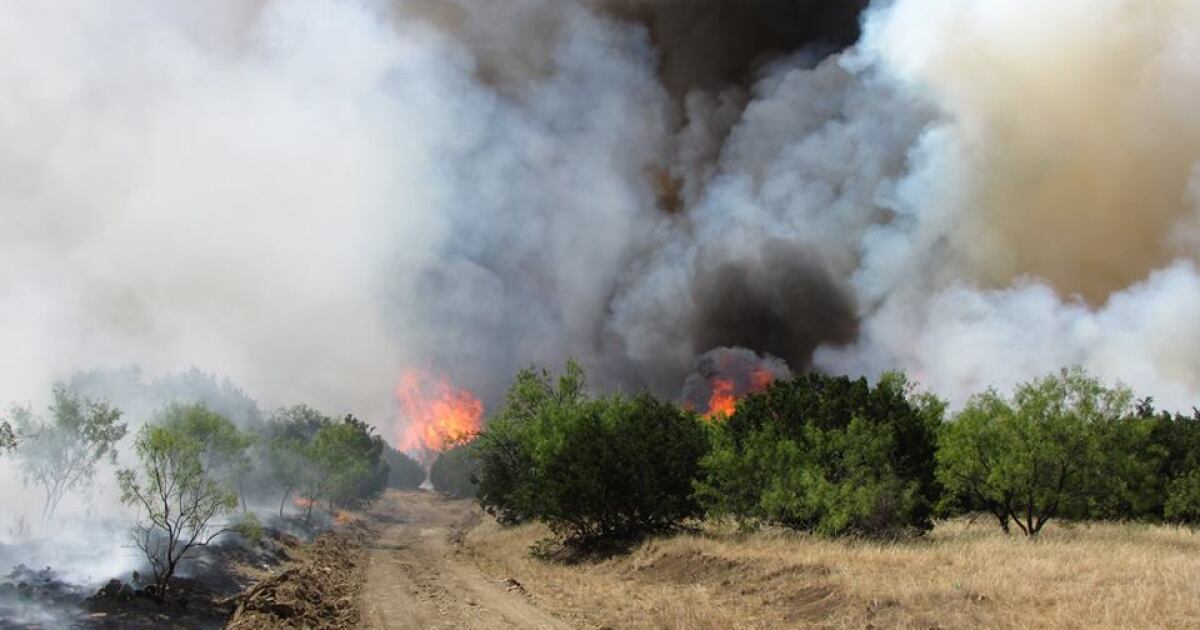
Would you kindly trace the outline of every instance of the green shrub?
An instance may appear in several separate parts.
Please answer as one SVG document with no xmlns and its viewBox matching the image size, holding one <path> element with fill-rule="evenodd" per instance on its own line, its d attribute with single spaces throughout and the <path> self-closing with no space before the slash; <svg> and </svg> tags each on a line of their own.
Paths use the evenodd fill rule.
<svg viewBox="0 0 1200 630">
<path fill-rule="evenodd" d="M 830 536 L 846 535 L 887 536 L 930 529 L 932 509 L 940 494 L 934 474 L 937 431 L 945 405 L 930 396 L 914 396 L 906 380 L 898 374 L 886 375 L 874 389 L 865 380 L 809 374 L 773 384 L 767 391 L 744 398 L 727 422 L 713 426 L 713 449 L 701 462 L 702 472 L 696 484 L 696 494 L 710 515 L 735 517 L 745 522 L 764 521 Z"/>
<path fill-rule="evenodd" d="M 325 425 L 317 432 L 308 448 L 307 456 L 315 468 L 317 492 L 310 495 L 310 499 L 325 499 L 331 514 L 335 508 L 355 509 L 370 503 L 380 496 L 386 488 L 388 476 L 388 468 L 383 458 L 384 442 L 381 437 L 373 433 L 373 427 L 351 416 L 347 416 L 342 422 Z"/>
<path fill-rule="evenodd" d="M 1200 522 L 1200 468 L 1177 478 L 1168 485 L 1167 498 L 1164 509 L 1164 516 L 1169 521 L 1185 523 L 1195 523 Z"/>
<path fill-rule="evenodd" d="M 1137 517 L 1155 520 L 1163 519 L 1177 522 L 1200 523 L 1200 511 L 1183 509 L 1185 504 L 1181 493 L 1188 483 L 1187 478 L 1195 476 L 1200 468 L 1200 411 L 1193 410 L 1192 416 L 1153 411 L 1151 399 L 1144 399 L 1139 405 L 1139 415 L 1151 424 L 1148 446 L 1141 455 L 1142 460 L 1154 464 L 1145 484 L 1137 489 L 1144 498 L 1145 511 Z"/>
<path fill-rule="evenodd" d="M 265 532 L 261 522 L 253 512 L 248 512 L 239 519 L 231 524 L 230 529 L 238 534 L 247 543 L 251 545 L 257 544 L 263 539 Z"/>
<path fill-rule="evenodd" d="M 701 514 L 691 494 L 691 484 L 707 445 L 704 429 L 695 416 L 647 394 L 632 397 L 617 395 L 592 400 L 584 394 L 582 372 L 572 362 L 555 386 L 548 373 L 521 372 L 510 391 L 507 405 L 476 442 L 480 466 L 479 503 L 506 522 L 541 520 L 568 543 L 577 546 L 604 540 L 629 538 L 676 528 L 684 519 Z"/>
<path fill-rule="evenodd" d="M 586 401 L 582 371 L 576 363 L 570 361 L 562 375 L 553 380 L 549 372 L 526 369 L 519 371 L 507 394 L 505 405 L 488 423 L 486 429 L 476 440 L 476 453 L 479 463 L 479 480 L 476 496 L 480 504 L 503 524 L 516 524 L 536 518 L 539 511 L 538 485 L 534 477 L 536 467 L 534 448 L 540 439 L 539 432 L 547 417 L 572 413 Z"/>
<path fill-rule="evenodd" d="M 345 416 L 340 422 L 306 405 L 296 405 L 276 411 L 263 426 L 257 440 L 260 475 L 264 486 L 272 486 L 278 490 L 279 514 L 281 518 L 290 499 L 295 493 L 304 509 L 303 519 L 308 523 L 318 502 L 332 514 L 336 508 L 353 509 L 367 505 L 383 493 L 392 475 L 387 459 L 387 451 L 391 450 L 373 427 L 351 415 Z"/>
<path fill-rule="evenodd" d="M 476 496 L 479 463 L 471 443 L 457 445 L 441 453 L 431 467 L 430 480 L 436 491 L 451 498 L 471 498 Z"/>
<path fill-rule="evenodd" d="M 419 462 L 402 452 L 388 446 L 384 453 L 389 472 L 388 477 L 388 487 L 398 489 L 410 490 L 419 488 L 426 478 L 426 472 Z"/>
</svg>

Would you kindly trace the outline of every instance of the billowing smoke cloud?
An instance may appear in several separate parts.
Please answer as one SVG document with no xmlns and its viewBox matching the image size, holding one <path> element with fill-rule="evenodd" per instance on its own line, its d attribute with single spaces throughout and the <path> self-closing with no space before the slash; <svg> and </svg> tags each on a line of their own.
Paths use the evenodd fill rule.
<svg viewBox="0 0 1200 630">
<path fill-rule="evenodd" d="M 777 241 L 766 241 L 752 260 L 733 261 L 725 260 L 710 268 L 703 259 L 692 281 L 693 325 L 691 336 L 697 349 L 724 346 L 752 347 L 787 360 L 790 365 L 806 369 L 814 351 L 824 342 L 847 343 L 855 338 L 856 321 L 853 306 L 842 291 L 828 275 L 819 272 L 819 265 L 808 260 L 803 250 Z"/>
<path fill-rule="evenodd" d="M 896 218 L 863 233 L 863 262 L 853 277 L 867 320 L 862 341 L 851 351 L 829 351 L 818 362 L 829 369 L 871 372 L 901 366 L 957 401 L 989 383 L 1002 387 L 1068 363 L 1082 363 L 1108 379 L 1122 379 L 1170 406 L 1188 408 L 1200 395 L 1200 336 L 1188 331 L 1200 313 L 1195 266 L 1196 174 L 1200 156 L 1200 126 L 1184 104 L 1200 91 L 1200 67 L 1195 56 L 1200 9 L 1188 2 L 1003 2 L 983 0 L 954 4 L 925 0 L 902 0 L 872 13 L 854 62 L 872 68 L 937 106 L 941 114 L 910 151 L 910 171 L 885 193 Z"/>
<path fill-rule="evenodd" d="M 1187 2 L 879 1 L 861 17 L 862 2 L 623 0 L 321 0 L 171 3 L 122 0 L 102 5 L 15 3 L 0 8 L 0 245 L 7 264 L 0 268 L 0 398 L 36 402 L 50 382 L 85 366 L 138 364 L 151 375 L 196 365 L 228 375 L 267 406 L 303 401 L 383 422 L 394 413 L 391 391 L 405 365 L 430 365 L 494 403 L 515 367 L 579 357 L 598 386 L 646 387 L 674 397 L 701 354 L 733 344 L 784 358 L 792 366 L 870 374 L 900 367 L 956 401 L 989 382 L 1003 386 L 1065 363 L 1081 363 L 1176 406 L 1191 405 L 1200 391 L 1197 272 L 1200 125 L 1189 111 L 1200 84 L 1196 55 L 1200 11 Z"/>
</svg>

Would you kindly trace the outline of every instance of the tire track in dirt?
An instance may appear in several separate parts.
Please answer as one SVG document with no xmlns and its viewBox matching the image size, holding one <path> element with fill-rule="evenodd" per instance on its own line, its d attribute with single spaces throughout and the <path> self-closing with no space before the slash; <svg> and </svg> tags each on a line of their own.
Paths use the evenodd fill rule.
<svg viewBox="0 0 1200 630">
<path fill-rule="evenodd" d="M 528 598 L 499 579 L 485 575 L 472 565 L 455 558 L 452 538 L 479 518 L 479 512 L 471 502 L 446 500 L 432 492 L 392 492 L 386 494 L 369 513 L 380 532 L 379 537 L 370 544 L 366 583 L 361 595 L 362 620 L 364 627 L 378 630 L 483 629 L 513 628 L 536 630 L 567 630 L 572 627 L 533 605 Z"/>
</svg>

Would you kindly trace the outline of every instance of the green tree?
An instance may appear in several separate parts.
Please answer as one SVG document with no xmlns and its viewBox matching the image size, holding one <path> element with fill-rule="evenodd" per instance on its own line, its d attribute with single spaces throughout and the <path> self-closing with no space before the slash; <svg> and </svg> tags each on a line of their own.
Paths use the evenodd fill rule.
<svg viewBox="0 0 1200 630">
<path fill-rule="evenodd" d="M 157 414 L 156 423 L 169 430 L 179 433 L 199 445 L 202 463 L 206 475 L 235 488 L 244 512 L 246 509 L 243 482 L 252 468 L 248 450 L 254 442 L 254 435 L 240 430 L 225 416 L 212 410 L 200 403 L 172 403 Z"/>
<path fill-rule="evenodd" d="M 1167 490 L 1167 497 L 1164 507 L 1164 516 L 1168 521 L 1194 524 L 1200 522 L 1200 468 L 1176 478 L 1169 483 Z"/>
<path fill-rule="evenodd" d="M 419 488 L 426 478 L 426 472 L 419 462 L 405 454 L 389 446 L 385 448 L 385 459 L 389 470 L 388 487 L 393 488 L 410 490 Z"/>
<path fill-rule="evenodd" d="M 280 492 L 279 515 L 283 518 L 284 508 L 294 492 L 307 490 L 311 493 L 317 482 L 315 469 L 311 457 L 311 444 L 316 435 L 323 427 L 333 424 L 333 420 L 310 407 L 302 404 L 276 411 L 267 422 L 260 441 L 262 449 L 260 453 L 262 472 L 269 484 Z M 312 514 L 310 509 L 313 499 L 308 499 L 306 515 Z"/>
<path fill-rule="evenodd" d="M 696 416 L 646 394 L 633 397 L 617 395 L 592 400 L 584 394 L 583 372 L 572 362 L 556 383 L 548 373 L 526 370 L 518 375 L 504 408 L 472 446 L 480 461 L 478 499 L 483 506 L 506 521 L 541 520 L 571 545 L 588 545 L 604 539 L 627 538 L 676 527 L 684 519 L 699 515 L 699 508 L 691 496 L 691 483 L 707 445 L 705 430 Z"/>
<path fill-rule="evenodd" d="M 1168 451 L 1154 439 L 1160 419 L 1127 413 L 1117 417 L 1100 417 L 1089 427 L 1094 437 L 1095 456 L 1094 468 L 1085 474 L 1085 502 L 1070 502 L 1064 517 L 1074 519 L 1115 520 L 1145 520 L 1162 521 L 1168 491 L 1167 486 L 1174 476 L 1162 477 L 1166 472 Z"/>
<path fill-rule="evenodd" d="M 918 394 L 901 374 L 888 374 L 873 388 L 866 380 L 811 374 L 773 384 L 768 390 L 743 399 L 728 420 L 712 427 L 712 449 L 701 462 L 702 472 L 696 483 L 696 494 L 710 515 L 735 517 L 746 523 L 764 521 L 830 536 L 845 535 L 889 536 L 931 528 L 932 510 L 941 493 L 935 477 L 936 436 L 945 405 L 933 396 Z"/>
<path fill-rule="evenodd" d="M 629 537 L 670 530 L 686 519 L 701 515 L 701 509 L 692 496 L 692 482 L 699 470 L 699 460 L 707 451 L 707 439 L 703 425 L 695 415 L 644 393 L 634 397 L 614 395 L 580 405 L 576 412 L 549 417 L 534 455 L 538 463 L 537 492 L 542 507 L 537 516 L 570 542 L 585 543 L 593 540 Z"/>
<path fill-rule="evenodd" d="M 337 508 L 357 508 L 378 498 L 387 487 L 388 469 L 383 457 L 385 444 L 381 437 L 373 433 L 373 427 L 351 416 L 347 416 L 342 422 L 323 426 L 314 437 L 308 449 L 308 455 L 314 467 L 316 480 L 313 493 L 307 497 L 313 501 L 324 499 L 331 513 Z M 311 517 L 311 507 L 305 518 Z"/>
<path fill-rule="evenodd" d="M 167 597 L 170 582 L 183 558 L 195 547 L 209 544 L 218 536 L 230 530 L 218 523 L 220 517 L 237 509 L 237 494 L 228 479 L 214 476 L 210 465 L 209 446 L 178 423 L 168 426 L 146 425 L 138 436 L 135 446 L 141 465 L 140 470 L 126 469 L 117 472 L 122 502 L 139 508 L 139 520 L 133 529 L 133 541 L 146 557 L 152 569 L 155 595 Z"/>
<path fill-rule="evenodd" d="M 1143 478 L 1143 483 L 1136 489 L 1142 498 L 1138 518 L 1196 523 L 1200 521 L 1200 511 L 1183 510 L 1181 491 L 1188 486 L 1184 480 L 1200 469 L 1200 411 L 1195 410 L 1189 415 L 1154 411 L 1152 398 L 1139 401 L 1136 415 L 1141 422 L 1149 423 L 1151 427 L 1147 443 L 1136 452 L 1140 462 L 1152 469 Z M 1176 482 L 1183 484 L 1175 487 Z"/>
<path fill-rule="evenodd" d="M 556 379 L 547 370 L 522 369 L 517 374 L 507 393 L 505 404 L 496 415 L 489 420 L 487 428 L 476 440 L 476 453 L 479 469 L 476 496 L 482 507 L 504 524 L 514 524 L 533 519 L 538 511 L 539 497 L 535 494 L 536 484 L 532 476 L 535 470 L 534 449 L 545 418 L 574 413 L 587 401 L 583 371 L 575 361 L 568 361 L 563 374 Z"/>
<path fill-rule="evenodd" d="M 44 489 L 45 497 L 42 512 L 43 521 L 52 518 L 65 494 L 89 486 L 94 475 L 97 463 L 106 457 L 115 462 L 115 445 L 126 433 L 126 424 L 120 423 L 121 411 L 105 403 L 91 400 L 62 385 L 53 388 L 53 399 L 48 420 L 35 417 L 28 408 L 15 407 L 12 412 L 18 444 L 17 454 L 26 484 L 35 483 Z"/>
<path fill-rule="evenodd" d="M 10 451 L 16 448 L 17 442 L 16 436 L 10 424 L 7 420 L 0 420 L 0 452 L 6 451 Z"/>
<path fill-rule="evenodd" d="M 479 471 L 479 461 L 472 443 L 459 443 L 439 454 L 430 471 L 430 481 L 437 492 L 452 498 L 471 498 L 476 495 Z"/>
<path fill-rule="evenodd" d="M 1026 535 L 1035 536 L 1051 518 L 1085 514 L 1097 491 L 1093 479 L 1101 473 L 1124 470 L 1124 465 L 1112 465 L 1113 451 L 1104 449 L 1104 434 L 1131 411 L 1132 394 L 1125 388 L 1108 388 L 1079 368 L 1075 368 L 1019 385 L 1010 399 L 992 390 L 976 396 L 943 431 L 938 454 L 938 475 L 950 495 L 958 499 L 962 505 L 991 512 L 1007 532 L 1012 522 Z"/>
</svg>

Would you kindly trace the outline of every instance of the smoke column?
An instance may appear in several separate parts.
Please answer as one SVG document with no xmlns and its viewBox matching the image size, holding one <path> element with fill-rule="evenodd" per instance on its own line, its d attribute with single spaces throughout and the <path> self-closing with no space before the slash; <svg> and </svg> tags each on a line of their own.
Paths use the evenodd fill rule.
<svg viewBox="0 0 1200 630">
<path fill-rule="evenodd" d="M 228 375 L 268 407 L 302 401 L 383 422 L 393 414 L 393 387 L 407 365 L 428 365 L 494 404 L 515 368 L 579 358 L 599 387 L 647 388 L 675 398 L 701 355 L 727 345 L 785 359 L 791 367 L 871 375 L 899 368 L 956 402 L 990 383 L 1001 387 L 1072 362 L 1130 384 L 1168 406 L 1189 407 L 1200 392 L 1200 276 L 1197 271 L 1200 123 L 1191 112 L 1200 89 L 1200 9 L 1185 1 L 894 0 L 890 2 L 611 0 L 214 0 L 173 3 L 114 0 L 103 3 L 7 3 L 0 12 L 0 321 L 0 399 L 40 403 L 50 382 L 81 368 L 135 364 L 154 375 L 194 365 Z"/>
</svg>

